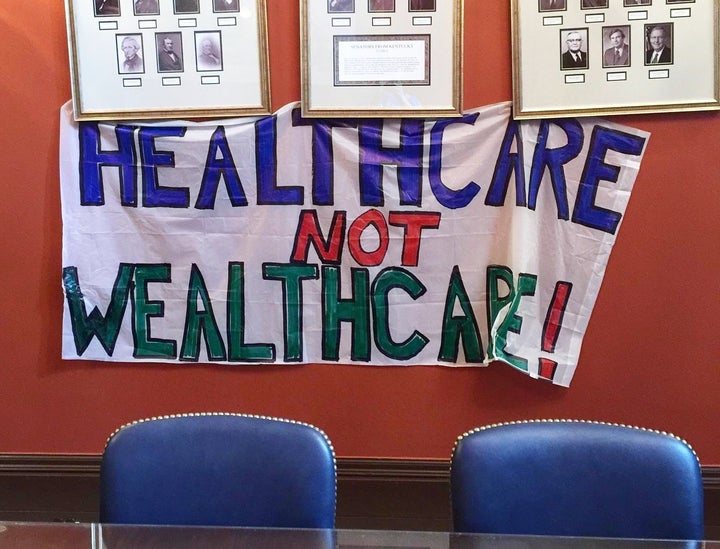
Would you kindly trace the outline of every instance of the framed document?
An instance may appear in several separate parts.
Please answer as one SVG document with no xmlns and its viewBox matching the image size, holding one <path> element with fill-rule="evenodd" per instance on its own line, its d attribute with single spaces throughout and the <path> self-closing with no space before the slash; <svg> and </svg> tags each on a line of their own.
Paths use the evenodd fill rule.
<svg viewBox="0 0 720 549">
<path fill-rule="evenodd" d="M 270 113 L 269 70 L 265 0 L 65 0 L 69 47 L 74 116 L 78 120 L 166 118 L 252 115 Z"/>
<path fill-rule="evenodd" d="M 463 0 L 301 0 L 301 32 L 302 110 L 305 117 L 430 117 L 459 116 L 462 112 L 462 50 Z"/>
<path fill-rule="evenodd" d="M 514 117 L 518 119 L 592 115 L 707 110 L 720 109 L 719 45 L 718 0 L 512 0 L 513 93 Z"/>
</svg>

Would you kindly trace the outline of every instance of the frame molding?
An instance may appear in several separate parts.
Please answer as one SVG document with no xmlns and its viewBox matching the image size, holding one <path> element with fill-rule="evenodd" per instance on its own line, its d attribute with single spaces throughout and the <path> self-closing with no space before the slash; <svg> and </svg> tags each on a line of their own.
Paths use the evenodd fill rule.
<svg viewBox="0 0 720 549">
<path fill-rule="evenodd" d="M 584 6 L 578 1 L 561 0 L 556 7 L 547 6 L 545 0 L 511 0 L 512 67 L 514 119 L 525 119 L 718 110 L 720 106 L 719 50 L 718 46 L 720 2 L 716 0 L 658 0 L 639 6 L 607 1 L 594 7 Z M 655 43 L 660 42 L 662 57 L 655 59 L 650 37 L 656 30 Z M 609 38 L 617 31 L 621 35 L 614 42 Z M 615 49 L 620 49 L 620 58 L 611 57 Z"/>
<path fill-rule="evenodd" d="M 432 10 L 413 10 L 405 0 L 396 0 L 394 10 L 381 13 L 365 11 L 366 2 L 357 0 L 350 11 L 330 12 L 329 3 L 301 0 L 300 15 L 301 106 L 303 117 L 375 118 L 380 117 L 457 117 L 462 116 L 464 0 L 437 0 Z M 369 48 L 363 55 L 361 44 L 378 43 L 378 49 Z M 387 45 L 392 41 L 404 46 L 397 50 Z M 386 65 L 394 65 L 392 70 L 379 70 Z M 417 72 L 419 66 L 424 68 L 422 78 Z M 424 62 L 418 62 L 424 51 Z"/>
<path fill-rule="evenodd" d="M 125 0 L 65 0 L 66 22 L 74 120 L 185 118 L 227 117 L 271 114 L 271 103 L 266 0 L 254 0 L 241 8 L 237 2 L 228 10 L 203 2 L 196 12 L 176 11 L 171 2 L 155 3 L 152 11 L 136 13 Z"/>
</svg>

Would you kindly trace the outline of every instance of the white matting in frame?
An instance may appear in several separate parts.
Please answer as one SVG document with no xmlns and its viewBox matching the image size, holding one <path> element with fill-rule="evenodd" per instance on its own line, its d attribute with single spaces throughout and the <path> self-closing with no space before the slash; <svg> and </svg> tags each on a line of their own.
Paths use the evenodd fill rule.
<svg viewBox="0 0 720 549">
<path fill-rule="evenodd" d="M 462 112 L 463 0 L 301 0 L 301 36 L 302 110 L 305 117 L 429 117 L 460 116 Z"/>
<path fill-rule="evenodd" d="M 266 12 L 266 0 L 65 0 L 69 46 L 74 116 L 78 120 L 167 118 L 258 115 L 271 113 Z"/>
<path fill-rule="evenodd" d="M 521 119 L 593 115 L 708 110 L 720 109 L 720 83 L 718 59 L 718 0 L 512 0 L 513 88 L 514 118 Z"/>
</svg>

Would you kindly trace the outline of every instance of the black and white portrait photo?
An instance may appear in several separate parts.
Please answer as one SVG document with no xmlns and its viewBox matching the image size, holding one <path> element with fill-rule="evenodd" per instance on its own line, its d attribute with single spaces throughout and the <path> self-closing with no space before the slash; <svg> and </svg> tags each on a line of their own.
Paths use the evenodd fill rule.
<svg viewBox="0 0 720 549">
<path fill-rule="evenodd" d="M 561 67 L 563 70 L 574 69 L 585 69 L 589 68 L 587 46 L 587 29 L 574 29 L 561 31 Z"/>
<path fill-rule="evenodd" d="M 539 0 L 539 11 L 543 12 L 550 11 L 562 11 L 567 9 L 566 0 Z"/>
<path fill-rule="evenodd" d="M 228 12 L 239 12 L 239 0 L 213 0 L 213 11 L 217 13 Z"/>
<path fill-rule="evenodd" d="M 603 59 L 603 67 L 607 68 L 612 67 L 626 67 L 630 66 L 630 33 L 631 29 L 629 25 L 608 27 L 603 28 L 603 42 L 604 46 Z"/>
<path fill-rule="evenodd" d="M 608 8 L 608 0 L 581 0 L 581 9 L 591 9 Z"/>
<path fill-rule="evenodd" d="M 199 0 L 174 0 L 174 13 L 179 14 L 190 14 L 199 13 Z"/>
<path fill-rule="evenodd" d="M 327 0 L 328 4 L 328 13 L 354 13 L 355 9 L 355 0 Z"/>
<path fill-rule="evenodd" d="M 134 0 L 134 15 L 160 15 L 158 0 Z"/>
<path fill-rule="evenodd" d="M 395 0 L 368 0 L 368 10 L 370 13 L 379 12 L 395 12 Z"/>
<path fill-rule="evenodd" d="M 182 53 L 182 37 L 180 32 L 172 32 L 170 33 L 156 33 L 157 54 L 158 72 L 182 72 L 184 68 Z"/>
<path fill-rule="evenodd" d="M 94 0 L 95 4 L 95 16 L 109 16 L 120 15 L 119 0 Z"/>
<path fill-rule="evenodd" d="M 664 23 L 662 24 L 651 24 L 645 25 L 646 44 L 645 57 L 645 65 L 669 64 L 673 63 L 672 44 L 672 23 Z"/>
<path fill-rule="evenodd" d="M 118 56 L 119 74 L 135 74 L 144 72 L 144 63 L 142 45 L 142 34 L 128 34 L 126 35 L 117 35 L 118 48 L 119 52 Z"/>
<path fill-rule="evenodd" d="M 197 69 L 199 72 L 206 71 L 218 71 L 222 70 L 222 59 L 221 36 L 220 31 L 195 32 L 195 42 Z"/>
<path fill-rule="evenodd" d="M 436 7 L 436 0 L 409 0 L 409 11 L 413 12 L 420 11 L 435 11 Z"/>
</svg>

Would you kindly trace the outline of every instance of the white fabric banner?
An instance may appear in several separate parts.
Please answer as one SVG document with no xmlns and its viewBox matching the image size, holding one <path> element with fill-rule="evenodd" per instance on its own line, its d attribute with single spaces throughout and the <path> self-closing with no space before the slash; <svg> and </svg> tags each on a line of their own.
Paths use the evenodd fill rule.
<svg viewBox="0 0 720 549">
<path fill-rule="evenodd" d="M 577 364 L 581 344 L 649 137 L 647 133 L 595 118 L 513 122 L 508 102 L 468 111 L 463 117 L 437 120 L 348 120 L 302 119 L 297 103 L 287 105 L 273 116 L 200 122 L 75 123 L 69 102 L 61 110 L 61 185 L 63 224 L 63 358 L 89 360 L 244 363 L 353 363 L 375 365 L 481 365 L 500 360 L 532 376 L 568 387 Z"/>
</svg>

